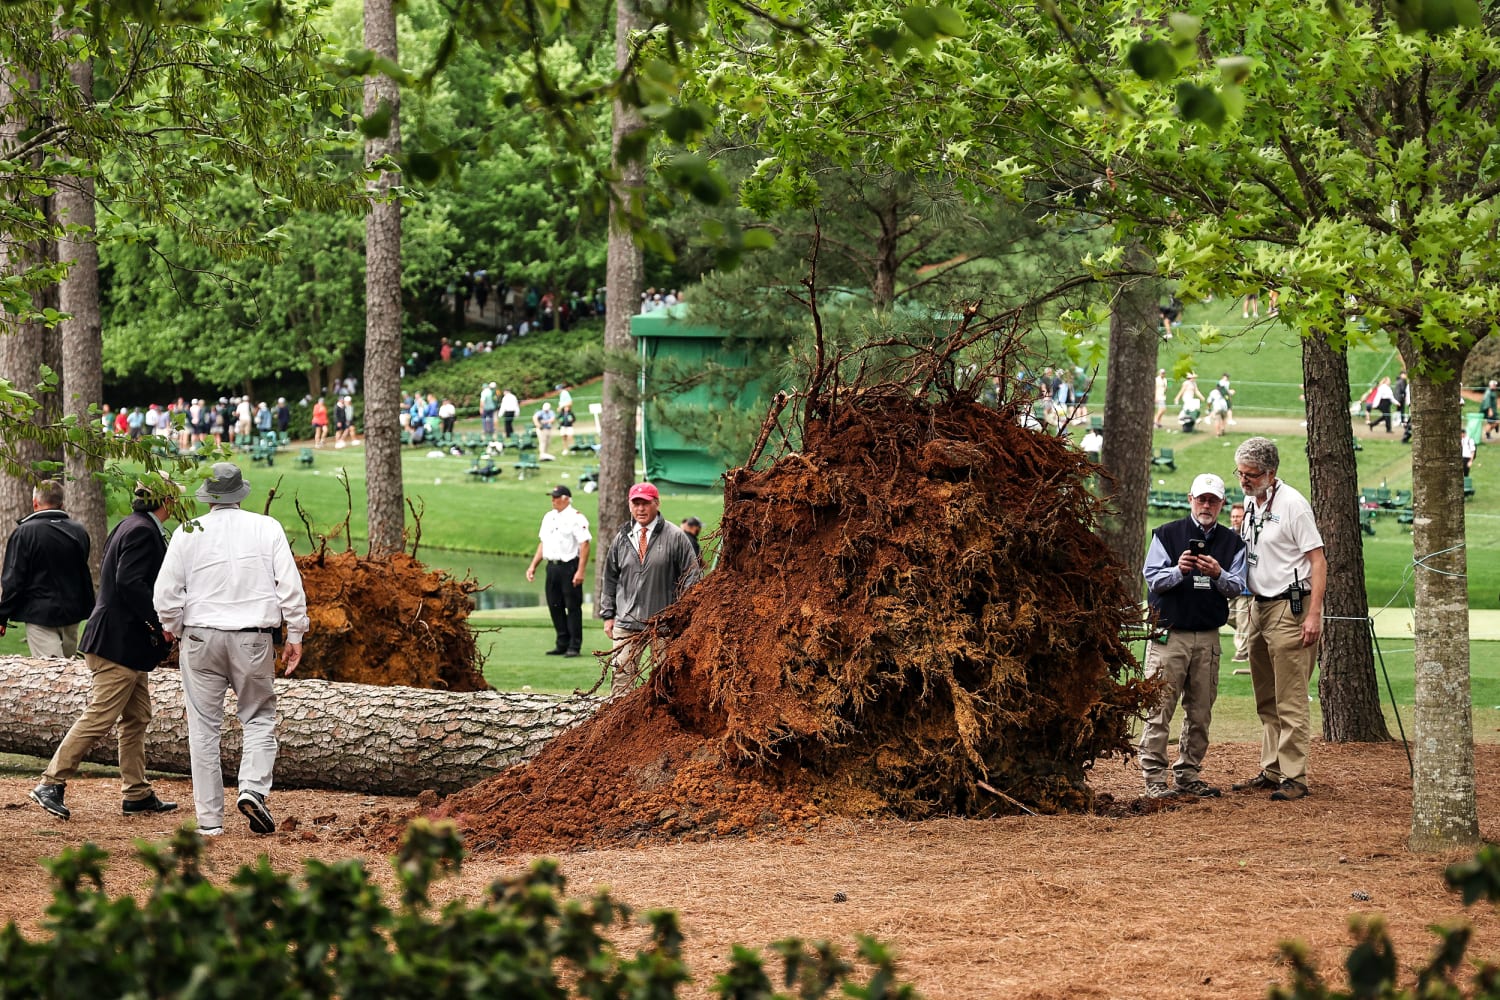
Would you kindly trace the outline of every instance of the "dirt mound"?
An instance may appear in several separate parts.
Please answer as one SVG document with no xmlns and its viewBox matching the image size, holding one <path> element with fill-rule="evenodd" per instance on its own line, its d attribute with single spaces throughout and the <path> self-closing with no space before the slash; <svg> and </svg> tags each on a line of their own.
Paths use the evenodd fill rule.
<svg viewBox="0 0 1500 1000">
<path fill-rule="evenodd" d="M 465 829 L 467 847 L 476 851 L 540 852 L 666 837 L 693 840 L 758 831 L 807 828 L 819 822 L 820 809 L 811 802 L 795 768 L 743 767 L 728 758 L 720 745 L 684 728 L 666 707 L 638 691 L 617 707 L 557 737 L 537 759 L 447 798 L 430 814 L 451 817 Z M 386 832 L 397 836 L 406 823 L 403 818 Z"/>
<path fill-rule="evenodd" d="M 1029 395 L 1002 376 L 996 406 L 977 403 L 977 390 L 1011 369 L 1009 352 L 967 370 L 956 362 L 989 332 L 960 330 L 945 342 L 865 363 L 854 387 L 836 385 L 852 359 L 840 358 L 816 370 L 791 437 L 802 443 L 761 470 L 752 462 L 728 475 L 718 567 L 653 621 L 638 647 L 649 643 L 652 672 L 646 687 L 617 702 L 527 764 L 450 799 L 444 810 L 462 817 L 475 842 L 516 850 L 614 840 L 625 834 L 718 831 L 713 818 L 755 815 L 773 825 L 808 822 L 823 814 L 922 817 L 1082 809 L 1091 804 L 1085 769 L 1097 758 L 1129 751 L 1129 724 L 1149 695 L 1123 637 L 1140 626 L 1139 604 L 1109 551 L 1093 531 L 1102 507 L 1086 486 L 1093 470 L 1077 449 L 1029 426 Z M 746 797 L 767 809 L 739 808 Z"/>
<path fill-rule="evenodd" d="M 297 676 L 368 684 L 443 689 L 460 692 L 490 689 L 481 674 L 476 640 L 467 625 L 475 583 L 430 570 L 405 552 L 374 560 L 349 551 L 332 554 L 326 552 L 298 557 L 311 622 Z"/>
</svg>

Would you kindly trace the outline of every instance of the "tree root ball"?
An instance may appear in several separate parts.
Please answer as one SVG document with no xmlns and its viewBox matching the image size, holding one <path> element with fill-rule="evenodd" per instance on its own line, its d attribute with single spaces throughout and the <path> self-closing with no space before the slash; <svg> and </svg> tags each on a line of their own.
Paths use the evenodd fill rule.
<svg viewBox="0 0 1500 1000">
<path fill-rule="evenodd" d="M 472 579 L 459 580 L 441 571 L 432 571 L 406 553 L 370 559 L 350 551 L 334 554 L 324 552 L 297 558 L 307 596 L 310 625 L 297 677 L 382 685 L 395 685 L 463 692 L 489 690 L 481 671 L 475 638 L 466 621 L 473 606 L 469 596 L 478 588 Z"/>
<path fill-rule="evenodd" d="M 502 850 L 563 849 L 663 835 L 684 838 L 802 826 L 829 815 L 915 817 L 1079 810 L 1092 805 L 1086 770 L 1098 757 L 1130 753 L 1130 726 L 1152 697 L 1125 638 L 1143 627 L 1139 596 L 1094 528 L 1104 510 L 1087 486 L 1094 469 L 1068 442 L 1022 425 L 1027 396 L 985 407 L 957 392 L 926 397 L 905 386 L 875 387 L 810 403 L 798 450 L 761 469 L 735 469 L 727 478 L 719 564 L 697 586 L 653 619 L 641 642 L 651 647 L 648 684 L 553 742 L 535 759 L 448 799 L 438 811 L 461 819 L 475 844 Z"/>
</svg>

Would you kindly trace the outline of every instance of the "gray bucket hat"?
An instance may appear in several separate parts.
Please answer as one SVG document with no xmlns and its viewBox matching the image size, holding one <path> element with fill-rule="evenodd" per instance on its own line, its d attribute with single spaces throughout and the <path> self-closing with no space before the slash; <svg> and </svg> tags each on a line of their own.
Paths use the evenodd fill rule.
<svg viewBox="0 0 1500 1000">
<path fill-rule="evenodd" d="M 232 462 L 213 463 L 211 477 L 197 489 L 195 496 L 198 501 L 210 504 L 228 504 L 237 503 L 245 498 L 251 490 L 250 484 L 244 480 L 240 468 Z"/>
</svg>

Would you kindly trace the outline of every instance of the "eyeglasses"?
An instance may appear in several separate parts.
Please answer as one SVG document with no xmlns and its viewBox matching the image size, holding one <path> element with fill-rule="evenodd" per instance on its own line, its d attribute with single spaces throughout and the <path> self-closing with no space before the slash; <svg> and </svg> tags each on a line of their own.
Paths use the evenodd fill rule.
<svg viewBox="0 0 1500 1000">
<path fill-rule="evenodd" d="M 1252 482 L 1263 478 L 1269 474 L 1265 471 L 1250 473 L 1236 470 L 1234 474 L 1239 481 L 1244 482 Z"/>
</svg>

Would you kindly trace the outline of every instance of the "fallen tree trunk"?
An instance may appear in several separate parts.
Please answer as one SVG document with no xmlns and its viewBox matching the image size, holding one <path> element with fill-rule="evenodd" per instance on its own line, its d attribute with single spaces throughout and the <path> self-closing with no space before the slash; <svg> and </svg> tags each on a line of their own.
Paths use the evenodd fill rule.
<svg viewBox="0 0 1500 1000">
<path fill-rule="evenodd" d="M 594 698 L 486 691 L 465 693 L 323 681 L 277 678 L 279 752 L 274 776 L 277 786 L 353 790 L 377 794 L 414 795 L 428 788 L 444 793 L 462 789 L 536 754 L 553 736 L 591 715 L 600 703 Z M 89 675 L 84 662 L 0 656 L 0 751 L 49 758 L 88 702 Z M 151 675 L 153 718 L 147 733 L 147 762 L 150 769 L 186 774 L 190 771 L 186 721 L 179 672 L 160 668 Z M 235 783 L 240 753 L 240 727 L 230 693 L 223 732 L 223 756 L 226 782 Z M 99 763 L 116 763 L 116 738 L 113 731 L 93 748 L 87 759 Z"/>
</svg>

